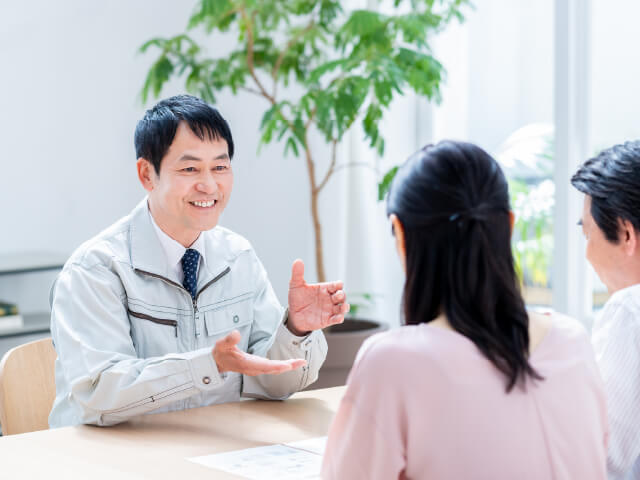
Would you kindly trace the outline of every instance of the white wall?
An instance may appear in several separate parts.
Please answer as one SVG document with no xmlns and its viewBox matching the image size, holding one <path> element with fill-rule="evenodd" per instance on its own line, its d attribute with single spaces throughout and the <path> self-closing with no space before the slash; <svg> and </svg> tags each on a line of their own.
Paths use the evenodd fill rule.
<svg viewBox="0 0 640 480">
<path fill-rule="evenodd" d="M 530 1 L 526 0 L 475 0 L 473 10 L 467 10 L 465 23 L 461 26 L 454 24 L 435 40 L 435 55 L 441 60 L 448 72 L 447 82 L 443 89 L 443 102 L 434 111 L 434 135 L 437 140 L 444 138 L 464 139 L 478 144 L 490 152 L 495 151 L 510 134 L 526 124 L 540 122 L 553 123 L 553 0 Z"/>
<path fill-rule="evenodd" d="M 592 30 L 591 48 L 592 52 L 591 71 L 591 99 L 592 107 L 591 130 L 591 153 L 595 154 L 599 150 L 627 140 L 640 140 L 640 123 L 637 118 L 640 107 L 640 97 L 637 93 L 637 86 L 640 81 L 640 64 L 638 60 L 637 47 L 640 43 L 640 32 L 637 20 L 640 15 L 640 2 L 630 2 L 626 0 L 592 0 Z"/>
<path fill-rule="evenodd" d="M 0 253 L 42 249 L 71 253 L 78 245 L 130 211 L 145 194 L 136 177 L 133 138 L 134 127 L 145 111 L 137 97 L 154 54 L 138 55 L 137 48 L 151 37 L 172 35 L 182 32 L 195 2 L 160 0 L 86 2 L 79 0 L 36 1 L 30 2 L 0 2 L 0 57 L 3 68 L 0 84 L 0 135 L 2 140 L 0 206 Z M 222 94 L 216 105 L 230 123 L 236 144 L 234 193 L 221 222 L 250 239 L 265 265 L 281 301 L 285 302 L 291 262 L 298 257 L 306 261 L 310 281 L 315 277 L 306 171 L 303 160 L 283 157 L 280 145 L 267 146 L 257 155 L 258 128 L 265 101 L 247 95 Z M 47 306 L 47 289 L 53 275 L 33 274 L 29 275 L 0 277 L 0 298 L 18 300 L 23 311 L 41 310 Z M 336 183 L 322 195 L 322 209 L 329 233 L 336 206 Z M 335 234 L 326 236 L 328 256 L 335 251 L 341 240 Z M 339 275 L 340 257 L 327 262 L 329 276 Z M 182 82 L 174 82 L 162 96 L 182 92 Z M 215 48 L 228 47 L 233 38 L 216 39 Z M 316 145 L 317 154 L 325 156 L 324 145 Z"/>
</svg>

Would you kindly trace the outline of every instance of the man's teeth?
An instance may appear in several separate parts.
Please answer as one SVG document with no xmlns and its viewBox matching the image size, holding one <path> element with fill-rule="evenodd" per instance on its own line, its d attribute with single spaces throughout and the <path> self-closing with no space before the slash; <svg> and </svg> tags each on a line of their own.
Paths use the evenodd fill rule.
<svg viewBox="0 0 640 480">
<path fill-rule="evenodd" d="M 196 201 L 192 202 L 190 202 L 194 205 L 201 207 L 210 207 L 214 205 L 215 204 L 215 200 L 207 202 Z"/>
</svg>

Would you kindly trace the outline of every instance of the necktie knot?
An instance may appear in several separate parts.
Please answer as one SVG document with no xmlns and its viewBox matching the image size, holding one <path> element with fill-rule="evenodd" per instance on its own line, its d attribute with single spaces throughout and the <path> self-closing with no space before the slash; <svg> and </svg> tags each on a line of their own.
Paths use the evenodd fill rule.
<svg viewBox="0 0 640 480">
<path fill-rule="evenodd" d="M 200 256 L 198 251 L 194 249 L 187 249 L 181 261 L 184 275 L 183 285 L 187 291 L 191 294 L 192 298 L 195 298 L 196 294 L 198 265 Z"/>
</svg>

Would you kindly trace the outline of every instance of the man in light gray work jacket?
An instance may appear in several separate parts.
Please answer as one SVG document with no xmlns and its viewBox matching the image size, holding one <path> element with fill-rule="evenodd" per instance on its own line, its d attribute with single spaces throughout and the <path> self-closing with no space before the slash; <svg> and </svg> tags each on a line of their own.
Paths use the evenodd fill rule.
<svg viewBox="0 0 640 480">
<path fill-rule="evenodd" d="M 314 382 L 328 349 L 321 328 L 341 322 L 349 308 L 340 282 L 309 285 L 304 281 L 304 265 L 298 259 L 293 266 L 286 311 L 279 304 L 262 265 L 249 243 L 242 237 L 216 224 L 228 201 L 233 183 L 231 163 L 234 149 L 230 129 L 217 110 L 195 97 L 183 95 L 163 100 L 147 112 L 136 128 L 135 140 L 138 176 L 148 196 L 127 216 L 78 248 L 67 262 L 52 288 L 51 332 L 58 357 L 56 361 L 56 397 L 49 419 L 51 428 L 83 423 L 110 425 L 144 413 L 169 411 L 239 400 L 240 396 L 282 399 Z"/>
</svg>

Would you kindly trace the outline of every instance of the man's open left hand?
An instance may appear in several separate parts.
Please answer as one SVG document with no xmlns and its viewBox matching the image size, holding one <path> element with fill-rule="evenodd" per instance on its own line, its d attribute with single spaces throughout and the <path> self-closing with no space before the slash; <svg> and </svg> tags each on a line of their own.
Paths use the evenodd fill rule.
<svg viewBox="0 0 640 480">
<path fill-rule="evenodd" d="M 289 306 L 289 318 L 287 326 L 292 333 L 301 336 L 315 330 L 344 322 L 344 315 L 349 311 L 350 307 L 346 300 L 346 295 L 342 289 L 344 284 L 340 281 L 315 284 L 307 284 L 304 278 L 304 263 L 298 259 L 293 264 L 288 296 Z"/>
</svg>

